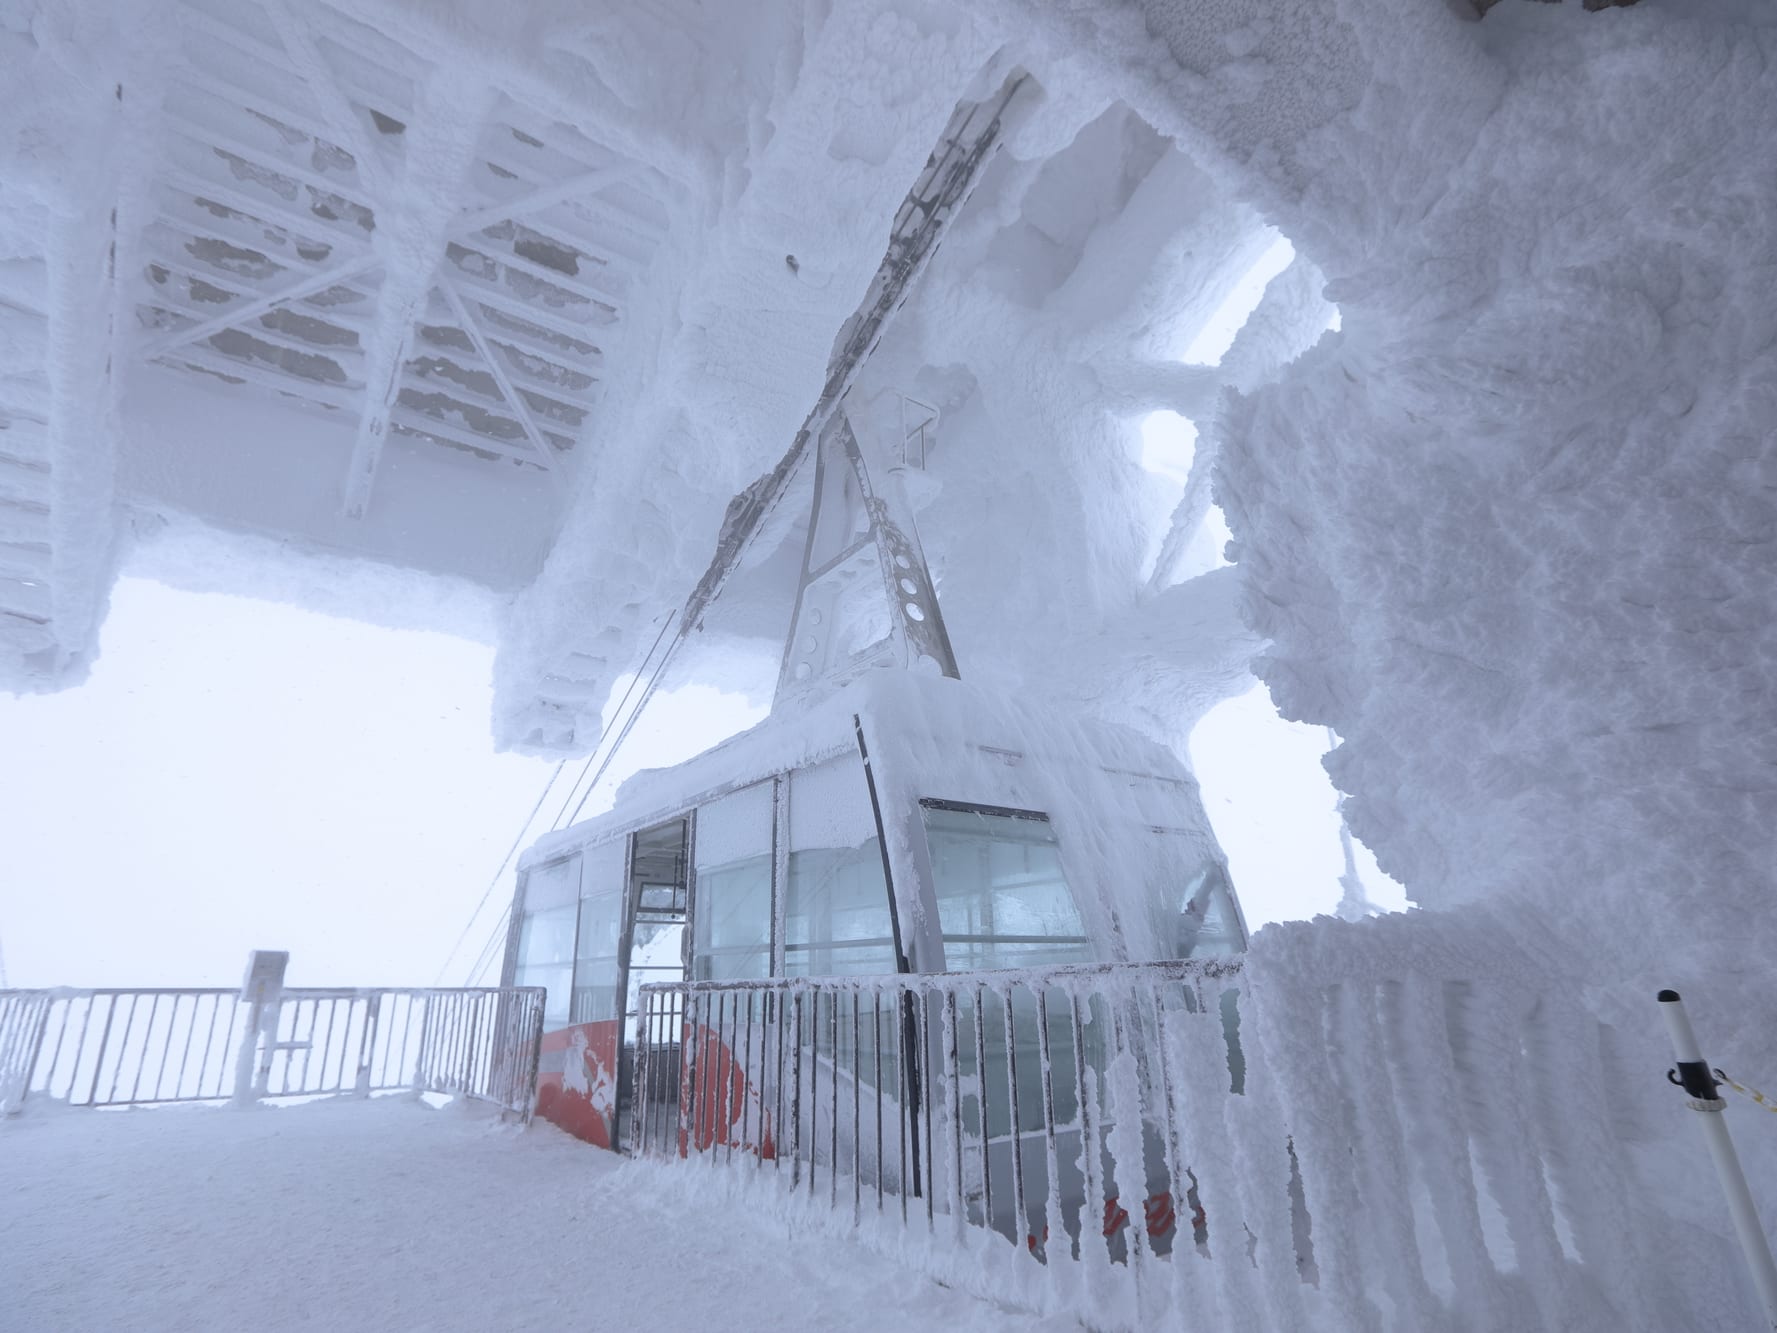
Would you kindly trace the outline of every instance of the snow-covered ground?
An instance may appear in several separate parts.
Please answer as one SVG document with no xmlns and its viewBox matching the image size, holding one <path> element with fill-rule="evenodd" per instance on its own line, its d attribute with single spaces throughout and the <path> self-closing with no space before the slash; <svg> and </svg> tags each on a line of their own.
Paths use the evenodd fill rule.
<svg viewBox="0 0 1777 1333">
<path fill-rule="evenodd" d="M 240 1113 L 203 1108 L 125 1113 L 33 1112 L 0 1127 L 0 1324 L 12 1333 L 125 1328 L 142 1331 L 625 1328 L 807 1331 L 936 1328 L 977 1331 L 1075 1328 L 1072 1321 L 1001 1308 L 935 1282 L 851 1240 L 807 1231 L 710 1196 L 693 1208 L 663 1180 L 670 1168 L 622 1162 L 539 1122 L 526 1132 L 464 1102 L 443 1108 L 391 1098 L 367 1104 L 322 1104 Z"/>
</svg>

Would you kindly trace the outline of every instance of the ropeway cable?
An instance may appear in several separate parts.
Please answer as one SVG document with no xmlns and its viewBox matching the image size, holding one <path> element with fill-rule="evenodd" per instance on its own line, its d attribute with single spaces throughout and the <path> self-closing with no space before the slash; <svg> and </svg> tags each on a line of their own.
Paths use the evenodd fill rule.
<svg viewBox="0 0 1777 1333">
<path fill-rule="evenodd" d="M 685 636 L 682 627 L 672 640 L 649 676 L 642 694 L 629 714 L 575 809 L 570 821 L 578 819 L 581 811 L 631 732 L 632 728 L 652 697 L 660 679 L 674 652 Z M 631 682 L 631 691 L 626 691 L 626 702 L 640 676 Z M 663 624 L 662 637 L 667 628 Z"/>
<path fill-rule="evenodd" d="M 486 905 L 494 889 L 499 883 L 507 867 L 567 762 L 565 759 L 558 763 L 498 866 L 487 887 L 469 917 L 438 972 L 434 985 L 442 985 L 444 977 L 476 920 Z"/>
<path fill-rule="evenodd" d="M 669 611 L 664 617 L 655 639 L 619 703 L 616 712 L 620 715 L 628 704 L 641 678 L 641 674 L 652 660 L 673 621 L 674 612 Z M 550 827 L 551 832 L 563 827 L 569 803 L 573 801 L 575 793 L 599 754 L 599 746 L 596 745 L 587 758 L 564 800 L 562 805 Z M 627 734 L 628 729 L 626 725 L 606 756 L 605 762 L 593 778 L 592 783 L 587 790 L 587 796 L 596 785 L 610 761 L 611 756 Z M 648 690 L 651 694 L 653 685 L 665 663 L 664 658 L 650 678 Z M 573 815 L 568 818 L 568 822 L 578 818 L 579 812 L 585 803 L 586 796 L 582 796 L 580 803 L 575 807 Z M 646 696 L 637 706 L 638 711 L 646 702 Z M 669 646 L 667 657 L 670 658 L 672 650 Z"/>
<path fill-rule="evenodd" d="M 499 942 L 506 936 L 511 914 L 511 907 L 510 902 L 502 912 L 477 956 L 464 982 L 464 987 L 472 987 L 493 961 Z"/>
<path fill-rule="evenodd" d="M 448 955 L 438 975 L 439 984 L 495 889 L 568 761 L 564 759 L 558 763 L 549 780 L 514 839 Z M 663 657 L 649 677 L 646 691 L 605 755 L 604 760 L 574 811 L 574 819 L 602 777 L 612 758 L 627 736 L 635 718 L 651 696 L 666 661 Z M 485 969 L 510 917 L 509 904 L 473 963 L 466 986 Z M 600 753 L 596 746 L 576 776 L 551 826 L 551 831 L 561 828 L 568 806 Z M 654 656 L 672 623 L 672 613 L 668 612 L 642 664 L 644 670 Z M 639 671 L 632 679 L 617 707 L 620 714 L 627 705 L 642 677 Z"/>
</svg>

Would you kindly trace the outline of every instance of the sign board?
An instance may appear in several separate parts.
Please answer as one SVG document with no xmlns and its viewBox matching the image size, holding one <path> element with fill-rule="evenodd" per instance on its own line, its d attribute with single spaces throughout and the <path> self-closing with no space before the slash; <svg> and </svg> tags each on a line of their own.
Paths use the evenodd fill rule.
<svg viewBox="0 0 1777 1333">
<path fill-rule="evenodd" d="M 255 950 L 250 952 L 242 989 L 242 1000 L 254 1003 L 275 1003 L 280 998 L 289 957 L 288 951 Z"/>
</svg>

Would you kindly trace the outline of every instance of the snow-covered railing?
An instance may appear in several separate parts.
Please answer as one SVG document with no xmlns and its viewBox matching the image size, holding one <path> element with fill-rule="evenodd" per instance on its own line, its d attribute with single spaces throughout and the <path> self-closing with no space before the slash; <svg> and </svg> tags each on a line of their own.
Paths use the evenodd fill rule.
<svg viewBox="0 0 1777 1333">
<path fill-rule="evenodd" d="M 1057 1244 L 1075 1254 L 1101 1236 L 1112 1253 L 1170 1250 L 1183 1216 L 1203 1236 L 1191 1169 L 1175 1130 L 1172 1085 L 1185 1077 L 1225 1088 L 1240 1076 L 1223 1031 L 1232 1032 L 1234 962 L 1178 961 L 953 974 L 644 985 L 632 1141 L 643 1155 L 755 1159 L 783 1176 L 792 1188 L 849 1208 L 923 1217 L 927 1225 L 987 1226 L 1042 1256 Z M 1189 1070 L 1167 1066 L 1174 1030 L 1201 1029 Z"/>
<path fill-rule="evenodd" d="M 1192 1111 L 1227 1125 L 1222 1152 L 1199 1167 L 1206 1195 L 1233 1193 L 1258 1238 L 1261 1269 L 1269 1238 L 1251 1215 L 1280 1186 L 1264 1124 L 1288 1126 L 1313 1240 L 1304 1258 L 1313 1288 L 1268 1282 L 1246 1289 L 1265 1301 L 1272 1326 L 1300 1326 L 1293 1313 L 1307 1305 L 1319 1326 L 1348 1329 L 1656 1328 L 1685 1326 L 1691 1319 L 1669 1268 L 1662 1271 L 1659 1209 L 1636 1179 L 1635 1142 L 1623 1136 L 1638 1092 L 1612 1059 L 1613 1035 L 1588 1008 L 1576 981 L 1533 931 L 1477 909 L 1271 926 L 1254 941 L 1242 1003 L 1248 1097 Z M 1289 1266 L 1273 1249 L 1272 1272 Z"/>
<path fill-rule="evenodd" d="M 932 1268 L 968 1281 L 1001 1270 L 1015 1290 L 1109 1328 L 1156 1326 L 1250 1329 L 1406 1330 L 1677 1326 L 1651 1276 L 1658 1240 L 1611 1110 L 1626 1100 L 1599 1023 L 1556 969 L 1488 921 L 1425 913 L 1352 924 L 1326 920 L 1267 929 L 1240 966 L 1170 963 L 920 976 L 804 979 L 644 986 L 631 1146 L 648 1156 L 743 1165 L 751 1177 L 860 1221 L 895 1213 L 932 1237 Z"/>
<path fill-rule="evenodd" d="M 534 1103 L 544 992 L 535 987 L 458 989 L 284 989 L 278 999 L 257 1007 L 236 989 L 73 989 L 0 991 L 0 1110 L 17 1111 L 29 1095 L 83 1107 L 136 1106 L 382 1093 L 397 1090 L 432 1091 L 493 1102 L 529 1120 Z"/>
</svg>

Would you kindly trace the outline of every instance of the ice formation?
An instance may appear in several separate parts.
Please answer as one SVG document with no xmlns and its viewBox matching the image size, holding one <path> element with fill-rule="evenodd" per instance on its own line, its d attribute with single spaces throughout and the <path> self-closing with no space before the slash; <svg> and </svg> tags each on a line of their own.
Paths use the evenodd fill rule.
<svg viewBox="0 0 1777 1333">
<path fill-rule="evenodd" d="M 1565 971 L 1652 1081 L 1663 1064 L 1650 1001 L 1658 984 L 1683 985 L 1728 1067 L 1777 1072 L 1777 1029 L 1759 1021 L 1777 939 L 1764 888 L 1773 860 L 1777 379 L 1772 378 L 1777 17 L 1755 0 L 1580 7 L 1425 0 L 995 0 L 962 8 L 917 0 L 535 8 L 522 22 L 474 1 L 139 5 L 119 36 L 102 4 L 10 2 L 0 14 L 0 684 L 43 689 L 79 678 L 125 531 L 198 520 L 284 545 L 251 562 L 274 593 L 303 585 L 276 563 L 353 556 L 463 581 L 502 606 L 495 732 L 504 745 L 555 754 L 589 750 L 611 691 L 703 571 L 729 499 L 778 460 L 818 392 L 836 336 L 878 266 L 889 221 L 956 103 L 1026 69 L 1030 102 L 858 385 L 860 400 L 903 394 L 938 408 L 941 423 L 914 500 L 964 674 L 976 684 L 1089 707 L 1182 750 L 1196 719 L 1261 676 L 1285 713 L 1343 737 L 1328 762 L 1354 830 L 1427 910 L 1488 903 L 1527 949 Z M 780 646 L 794 518 L 784 516 L 674 671 L 765 697 Z M 1295 254 L 1214 366 L 1186 352 L 1281 235 Z M 1675 1232 L 1720 1230 L 1709 1200 L 1648 1160 Z M 1143 467 L 1141 422 L 1164 411 L 1195 424 L 1192 456 Z M 1653 1103 L 1624 1111 L 1627 1142 L 1653 1143 Z M 362 269 L 329 270 L 314 241 L 361 256 Z M 1233 536 L 1227 568 L 1213 558 L 1218 505 Z M 1751 1146 L 1755 1174 L 1777 1180 L 1777 1149 Z"/>
</svg>

